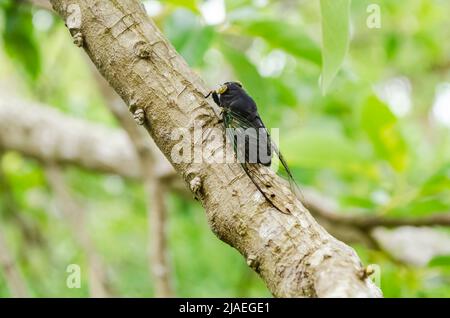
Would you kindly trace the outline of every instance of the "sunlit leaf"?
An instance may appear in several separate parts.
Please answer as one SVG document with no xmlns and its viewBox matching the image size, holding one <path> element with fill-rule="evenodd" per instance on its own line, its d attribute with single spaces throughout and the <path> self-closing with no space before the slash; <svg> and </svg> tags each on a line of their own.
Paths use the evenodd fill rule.
<svg viewBox="0 0 450 318">
<path fill-rule="evenodd" d="M 237 77 L 235 80 L 239 80 L 252 97 L 253 97 L 258 105 L 267 104 L 268 98 L 267 84 L 264 80 L 259 73 L 257 69 L 246 56 L 239 50 L 235 49 L 222 41 L 221 46 L 221 50 L 227 60 L 231 64 L 233 71 Z"/>
<path fill-rule="evenodd" d="M 174 12 L 171 17 L 168 18 L 164 26 L 164 30 L 171 42 L 177 50 L 186 60 L 190 66 L 198 66 L 202 64 L 204 55 L 211 45 L 215 34 L 214 27 L 202 25 L 198 16 L 187 10 L 179 9 Z"/>
<path fill-rule="evenodd" d="M 292 90 L 291 88 L 284 84 L 281 80 L 277 78 L 278 79 L 270 79 L 269 83 L 271 90 L 272 94 L 274 95 L 274 99 L 279 102 L 276 106 L 286 105 L 289 106 L 296 106 L 297 104 L 297 99 L 295 94 Z"/>
<path fill-rule="evenodd" d="M 442 195 L 436 195 L 434 196 L 420 197 L 414 200 L 406 205 L 402 207 L 396 208 L 391 211 L 390 214 L 398 216 L 412 216 L 410 215 L 419 216 L 424 216 L 438 213 L 450 210 L 450 200 L 448 196 Z"/>
<path fill-rule="evenodd" d="M 271 45 L 274 47 L 282 49 L 291 54 L 297 57 L 305 59 L 310 61 L 317 65 L 321 65 L 321 53 L 320 48 L 301 28 L 301 26 L 289 24 L 283 21 L 264 21 L 266 20 L 254 21 L 251 20 L 243 24 L 243 30 L 248 34 L 261 37 Z"/>
<path fill-rule="evenodd" d="M 184 7 L 196 13 L 199 13 L 199 10 L 197 4 L 197 0 L 163 0 L 164 3 L 173 5 L 177 7 Z"/>
<path fill-rule="evenodd" d="M 375 205 L 373 201 L 370 197 L 366 196 L 364 197 L 353 195 L 349 194 L 351 195 L 344 195 L 339 198 L 339 201 L 340 205 L 344 207 L 348 206 L 353 207 L 357 207 L 358 209 L 362 209 L 373 210 Z"/>
<path fill-rule="evenodd" d="M 322 69 L 321 84 L 322 92 L 326 93 L 343 62 L 347 52 L 350 38 L 349 26 L 350 20 L 350 4 L 351 0 L 322 0 L 320 1 L 322 28 Z"/>
<path fill-rule="evenodd" d="M 364 164 L 366 160 L 362 154 L 357 151 L 350 141 L 336 131 L 331 132 L 326 130 L 307 129 L 294 134 L 288 137 L 282 145 L 282 150 L 291 165 L 312 168 L 319 168 L 323 169 L 327 168 L 339 171 L 354 171 L 360 169 Z"/>
<path fill-rule="evenodd" d="M 437 193 L 445 190 L 450 192 L 450 163 L 445 165 L 434 174 L 423 184 L 421 194 L 428 194 Z"/>
<path fill-rule="evenodd" d="M 407 153 L 406 144 L 402 135 L 401 134 L 397 125 L 397 119 L 387 106 L 377 98 L 374 95 L 368 98 L 363 106 L 361 116 L 361 121 L 362 127 L 369 137 L 375 150 L 381 158 L 388 160 L 391 165 L 397 170 L 400 171 L 405 168 L 407 161 Z"/>
<path fill-rule="evenodd" d="M 428 266 L 433 267 L 450 267 L 450 255 L 440 255 L 433 258 L 429 261 Z"/>
<path fill-rule="evenodd" d="M 31 8 L 30 6 L 24 5 L 10 4 L 6 3 L 4 7 L 5 15 L 5 26 L 3 34 L 2 33 L 5 50 L 11 58 L 22 66 L 27 73 L 33 80 L 36 79 L 40 72 L 41 68 L 41 60 L 39 48 L 34 37 Z"/>
</svg>

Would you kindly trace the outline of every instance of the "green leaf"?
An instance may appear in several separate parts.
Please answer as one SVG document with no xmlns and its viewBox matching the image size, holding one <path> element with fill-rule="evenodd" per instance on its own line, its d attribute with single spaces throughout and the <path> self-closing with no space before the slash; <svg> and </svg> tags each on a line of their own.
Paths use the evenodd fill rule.
<svg viewBox="0 0 450 318">
<path fill-rule="evenodd" d="M 204 55 L 211 45 L 214 39 L 215 33 L 214 28 L 210 26 L 203 26 L 198 17 L 188 10 L 180 9 L 174 12 L 171 17 L 168 18 L 164 26 L 164 31 L 176 49 L 186 60 L 190 66 L 198 66 L 202 65 Z"/>
<path fill-rule="evenodd" d="M 349 22 L 350 22 L 350 0 L 320 0 L 320 4 L 322 19 L 322 65 L 321 88 L 324 94 L 327 92 L 331 84 L 343 62 L 347 52 L 349 44 L 350 34 Z"/>
<path fill-rule="evenodd" d="M 450 267 L 450 255 L 440 255 L 433 258 L 429 261 L 428 266 L 433 267 Z"/>
<path fill-rule="evenodd" d="M 195 13 L 200 13 L 198 8 L 197 5 L 197 1 L 195 0 L 164 0 L 166 1 L 162 1 L 166 4 L 170 4 L 177 7 L 184 7 L 190 10 Z"/>
<path fill-rule="evenodd" d="M 236 77 L 237 78 L 229 80 L 239 80 L 243 85 L 245 90 L 250 94 L 257 104 L 261 114 L 277 110 L 278 114 L 280 113 L 280 108 L 284 106 L 288 106 L 292 107 L 298 104 L 296 96 L 287 85 L 277 78 L 263 78 L 258 71 L 256 67 L 241 50 L 236 49 L 224 41 L 220 41 L 220 48 L 223 55 L 230 64 Z"/>
<path fill-rule="evenodd" d="M 450 201 L 447 196 L 441 195 L 437 195 L 435 196 L 423 197 L 415 199 L 404 206 L 397 208 L 392 209 L 390 212 L 391 215 L 400 216 L 412 216 L 410 215 L 419 216 L 425 216 L 438 213 L 450 209 Z"/>
<path fill-rule="evenodd" d="M 3 39 L 5 50 L 10 57 L 12 59 L 21 65 L 26 72 L 33 80 L 37 78 L 41 69 L 41 61 L 39 48 L 34 37 L 32 21 L 31 6 L 12 4 L 7 3 L 4 8 L 5 14 L 5 26 L 3 35 Z"/>
<path fill-rule="evenodd" d="M 427 195 L 437 193 L 444 191 L 450 191 L 450 163 L 446 164 L 428 179 L 426 181 L 423 185 L 421 191 L 421 195 Z"/>
<path fill-rule="evenodd" d="M 406 144 L 396 124 L 397 119 L 387 106 L 376 97 L 371 95 L 366 101 L 362 107 L 361 120 L 362 127 L 368 135 L 378 155 L 384 159 L 388 160 L 392 167 L 398 171 L 404 170 L 407 162 L 407 153 Z"/>
<path fill-rule="evenodd" d="M 271 90 L 271 92 L 275 101 L 278 101 L 277 106 L 285 105 L 288 106 L 293 107 L 297 106 L 297 98 L 293 90 L 280 80 L 281 79 L 275 78 L 277 79 L 268 79 L 268 82 L 270 86 Z"/>
<path fill-rule="evenodd" d="M 210 47 L 215 35 L 214 28 L 209 26 L 207 26 L 193 31 L 189 36 L 188 40 L 180 51 L 180 53 L 186 60 L 190 66 L 200 66 L 203 62 L 203 58 L 206 52 Z"/>
<path fill-rule="evenodd" d="M 222 41 L 221 44 L 221 50 L 227 60 L 231 65 L 233 67 L 233 71 L 237 78 L 243 85 L 250 95 L 254 98 L 259 107 L 259 105 L 267 104 L 269 96 L 266 82 L 262 78 L 257 69 L 246 56 L 245 54 L 227 44 Z"/>
<path fill-rule="evenodd" d="M 280 21 L 267 21 L 261 20 L 259 21 L 249 21 L 243 24 L 243 31 L 250 35 L 261 37 L 272 46 L 278 48 L 282 49 L 291 54 L 297 57 L 305 59 L 310 61 L 317 65 L 321 65 L 321 52 L 319 46 L 306 34 L 302 31 L 300 26 L 293 25 Z"/>
<path fill-rule="evenodd" d="M 339 171 L 360 171 L 366 163 L 366 159 L 361 153 L 356 150 L 354 145 L 340 133 L 334 130 L 306 129 L 291 135 L 283 142 L 281 151 L 285 157 L 289 159 L 289 164 L 306 168 L 318 168 L 322 169 L 327 168 Z"/>
</svg>

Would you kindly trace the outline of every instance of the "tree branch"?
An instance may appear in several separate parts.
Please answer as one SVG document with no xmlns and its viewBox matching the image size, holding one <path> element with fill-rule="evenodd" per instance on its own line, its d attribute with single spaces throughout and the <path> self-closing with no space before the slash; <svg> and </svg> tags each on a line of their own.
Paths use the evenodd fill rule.
<svg viewBox="0 0 450 318">
<path fill-rule="evenodd" d="M 0 267 L 4 275 L 5 280 L 10 290 L 11 296 L 21 298 L 28 297 L 28 292 L 26 284 L 23 278 L 17 263 L 15 261 L 6 241 L 2 224 L 0 222 Z M 13 205 L 4 198 L 0 197 L 0 212 L 10 213 L 13 211 L 2 211 L 5 210 L 12 209 Z M 0 189 L 3 193 L 6 189 L 6 182 L 4 179 L 3 169 L 0 169 Z M 4 149 L 0 148 L 0 163 L 3 155 Z M 5 221 L 1 219 L 5 215 L 0 215 L 0 221 Z"/>
<path fill-rule="evenodd" d="M 126 132 L 68 116 L 53 108 L 41 104 L 7 96 L 2 94 L 0 101 L 0 146 L 4 149 L 13 150 L 44 163 L 51 162 L 62 164 L 73 164 L 84 168 L 102 172 L 117 174 L 124 177 L 136 179 L 142 177 L 137 153 Z M 174 177 L 174 170 L 166 160 L 156 161 L 157 177 L 165 179 Z"/>
<path fill-rule="evenodd" d="M 3 231 L 0 227 L 0 266 L 3 270 L 4 276 L 12 296 L 21 298 L 28 297 L 28 294 L 26 284 L 22 277 L 21 273 L 13 259 L 10 253 L 5 239 L 3 235 Z"/>
<path fill-rule="evenodd" d="M 450 226 L 450 213 L 437 213 L 432 215 L 420 217 L 388 217 L 381 215 L 347 215 L 336 212 L 336 208 L 330 202 L 314 191 L 309 189 L 305 191 L 305 203 L 310 209 L 315 216 L 328 220 L 330 222 L 344 226 L 350 226 L 366 232 L 377 227 L 384 227 L 388 228 L 404 226 Z"/>
<path fill-rule="evenodd" d="M 146 198 L 149 227 L 149 254 L 150 272 L 154 281 L 155 297 L 173 297 L 173 292 L 171 282 L 171 274 L 167 246 L 166 219 L 167 211 L 165 201 L 167 192 L 164 179 L 158 175 L 157 169 L 162 165 L 155 164 L 158 162 L 163 162 L 169 165 L 162 154 L 151 139 L 144 135 L 145 131 L 136 125 L 122 101 L 93 66 L 93 71 L 104 97 L 111 112 L 119 122 L 128 135 L 133 145 L 138 156 L 139 164 L 146 194 Z M 169 170 L 174 173 L 173 169 Z"/>
<path fill-rule="evenodd" d="M 60 112 L 52 107 L 3 96 L 0 100 L 0 146 L 7 150 L 15 150 L 32 157 L 45 164 L 50 161 L 60 164 L 69 163 L 84 168 L 100 172 L 114 173 L 123 177 L 136 179 L 142 177 L 141 165 L 138 160 L 139 155 L 127 134 L 119 129 L 112 129 L 99 124 L 90 123 L 84 120 L 73 118 Z M 448 214 L 437 214 L 423 218 L 388 218 L 384 216 L 369 217 L 370 221 L 365 221 L 366 216 L 343 215 L 333 202 L 314 190 L 303 188 L 304 203 L 318 222 L 334 236 L 347 243 L 363 243 L 371 247 L 378 247 L 371 234 L 367 229 L 385 225 L 389 227 L 405 225 L 428 226 L 448 225 Z M 155 162 L 155 171 L 158 179 L 167 186 L 181 194 L 187 196 L 187 188 L 176 175 L 174 170 L 165 158 L 153 145 L 151 149 Z M 103 151 L 90 151 L 97 146 L 108 148 L 108 156 L 102 155 Z M 130 115 L 119 108 L 122 104 L 113 107 L 125 117 Z M 70 156 L 66 154 L 64 149 L 69 144 L 73 145 Z M 127 125 L 136 128 L 134 121 L 128 118 L 129 123 L 121 126 Z M 43 126 L 47 130 L 55 133 L 42 133 Z M 35 143 L 42 145 L 52 145 L 49 147 L 41 147 Z M 31 125 L 35 121 L 40 124 Z M 65 127 L 70 129 L 61 129 Z"/>
<path fill-rule="evenodd" d="M 275 296 L 282 297 L 312 296 L 325 297 L 380 296 L 380 291 L 362 274 L 364 270 L 355 252 L 349 247 L 333 238 L 318 225 L 299 201 L 292 202 L 292 214 L 283 214 L 273 208 L 260 194 L 238 164 L 211 164 L 188 162 L 174 162 L 170 162 L 189 185 L 195 179 L 197 195 L 205 209 L 211 227 L 217 236 L 237 249 L 245 256 L 249 265 L 257 271 Z M 98 69 L 132 110 L 141 109 L 145 111 L 145 126 L 166 157 L 171 161 L 171 151 L 178 142 L 171 137 L 171 132 L 180 127 L 193 131 L 195 120 L 204 120 L 204 128 L 224 129 L 217 122 L 212 104 L 203 99 L 206 89 L 198 77 L 188 67 L 186 63 L 167 42 L 153 23 L 149 19 L 138 1 L 118 0 L 80 1 L 51 0 L 53 7 L 65 20 L 78 45 L 82 45 Z M 202 146 L 208 146 L 212 149 L 224 149 L 224 140 L 196 140 Z M 283 183 L 274 175 L 271 180 L 275 189 L 282 191 Z"/>
<path fill-rule="evenodd" d="M 108 297 L 109 292 L 107 290 L 106 271 L 101 258 L 95 250 L 94 245 L 87 230 L 86 223 L 85 209 L 76 201 L 66 183 L 62 174 L 61 168 L 54 164 L 49 163 L 46 167 L 45 172 L 50 186 L 56 197 L 58 205 L 73 232 L 74 236 L 86 255 L 89 266 L 89 288 L 91 297 Z"/>
</svg>

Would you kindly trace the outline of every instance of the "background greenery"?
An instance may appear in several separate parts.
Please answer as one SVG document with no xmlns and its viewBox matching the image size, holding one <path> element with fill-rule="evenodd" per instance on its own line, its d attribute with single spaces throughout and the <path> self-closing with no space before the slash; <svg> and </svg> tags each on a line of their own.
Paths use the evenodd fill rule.
<svg viewBox="0 0 450 318">
<path fill-rule="evenodd" d="M 420 216 L 450 211 L 450 101 L 436 103 L 438 94 L 449 90 L 450 60 L 450 2 L 442 0 L 378 1 L 357 0 L 351 1 L 311 1 L 227 0 L 221 16 L 220 1 L 145 1 L 146 8 L 175 47 L 211 87 L 228 80 L 239 80 L 255 99 L 265 122 L 271 127 L 281 127 L 281 148 L 300 184 L 312 187 L 338 202 L 341 210 L 370 215 L 401 216 Z M 10 0 L 0 0 L 0 84 L 19 96 L 51 105 L 71 115 L 111 126 L 118 126 L 105 104 L 82 50 L 73 45 L 70 35 L 59 18 L 48 11 Z M 55 208 L 54 200 L 40 164 L 13 152 L 6 152 L 0 162 L 4 176 L 0 195 L 2 228 L 33 296 L 88 296 L 88 281 L 84 271 L 82 289 L 67 289 L 65 267 L 71 263 L 86 264 L 85 256 Z M 99 174 L 70 166 L 65 173 L 71 187 L 88 212 L 89 230 L 106 265 L 111 289 L 116 296 L 152 296 L 152 284 L 148 270 L 147 249 L 147 219 L 142 185 L 116 176 Z M 196 202 L 170 194 L 168 219 L 170 254 L 177 296 L 270 296 L 269 292 L 237 252 L 217 239 L 208 228 L 202 207 Z M 355 245 L 364 263 L 378 263 L 382 268 L 381 287 L 386 297 L 450 297 L 450 262 L 444 258 L 425 267 L 413 267 L 394 260 L 385 253 Z M 381 29 L 371 29 L 366 26 L 367 8 L 370 3 L 379 3 L 381 10 Z M 33 231 L 34 237 L 26 237 L 17 225 L 17 214 Z M 8 297 L 9 293 L 0 272 L 0 297 Z M 208 11 L 213 2 L 220 5 Z"/>
</svg>

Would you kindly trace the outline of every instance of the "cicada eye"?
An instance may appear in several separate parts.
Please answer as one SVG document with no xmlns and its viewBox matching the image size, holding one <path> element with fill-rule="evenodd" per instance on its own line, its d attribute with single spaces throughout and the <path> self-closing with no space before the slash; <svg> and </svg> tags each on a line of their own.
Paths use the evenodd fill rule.
<svg viewBox="0 0 450 318">
<path fill-rule="evenodd" d="M 215 91 L 219 94 L 222 94 L 227 91 L 228 88 L 227 85 L 222 85 L 222 87 L 221 85 L 217 91 Z"/>
</svg>

